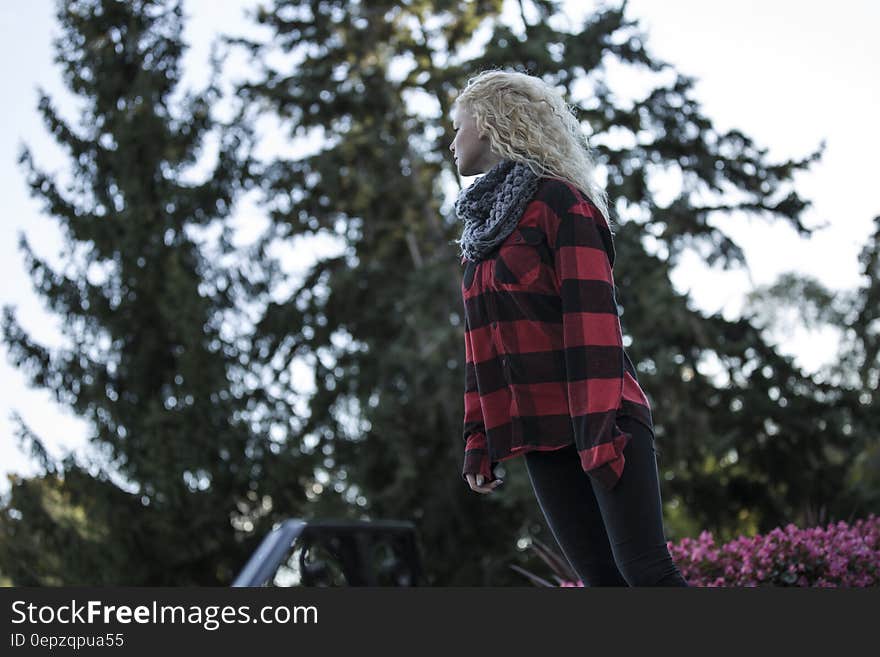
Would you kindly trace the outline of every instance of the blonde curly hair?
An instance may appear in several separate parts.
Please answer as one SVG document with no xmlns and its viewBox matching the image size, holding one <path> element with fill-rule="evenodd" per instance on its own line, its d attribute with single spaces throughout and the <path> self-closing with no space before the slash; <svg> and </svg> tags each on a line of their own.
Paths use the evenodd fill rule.
<svg viewBox="0 0 880 657">
<path fill-rule="evenodd" d="M 595 166 L 589 145 L 573 112 L 573 106 L 569 105 L 558 91 L 538 77 L 516 71 L 493 69 L 484 71 L 469 79 L 467 85 L 453 101 L 452 116 L 461 106 L 474 117 L 479 134 L 488 136 L 492 151 L 508 159 L 526 164 L 537 176 L 550 176 L 564 179 L 582 191 L 602 213 L 613 233 L 612 220 L 609 215 L 607 194 L 595 180 Z"/>
</svg>

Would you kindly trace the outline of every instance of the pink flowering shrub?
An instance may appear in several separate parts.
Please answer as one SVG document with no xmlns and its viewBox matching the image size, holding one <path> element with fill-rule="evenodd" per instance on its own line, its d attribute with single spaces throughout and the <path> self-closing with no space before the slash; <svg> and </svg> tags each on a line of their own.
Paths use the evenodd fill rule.
<svg viewBox="0 0 880 657">
<path fill-rule="evenodd" d="M 800 529 L 791 524 L 754 537 L 742 536 L 718 547 L 709 531 L 703 531 L 697 539 L 685 538 L 676 543 L 667 542 L 671 555 L 683 576 L 692 587 L 802 586 L 807 587 L 864 587 L 880 585 L 880 516 L 871 514 L 865 519 L 860 519 L 851 525 L 841 521 L 822 527 Z M 582 582 L 571 576 L 571 568 L 541 543 L 539 554 L 552 568 L 559 587 L 583 586 Z M 552 586 L 549 582 L 517 568 L 539 585 Z"/>
<path fill-rule="evenodd" d="M 667 542 L 668 548 L 681 573 L 691 586 L 719 587 L 776 586 L 863 587 L 880 585 L 880 517 L 870 514 L 867 519 L 860 519 L 851 525 L 841 521 L 822 527 L 800 529 L 791 524 L 751 538 L 742 536 L 716 548 L 712 534 L 704 530 L 697 539 L 685 538 L 677 543 Z"/>
</svg>

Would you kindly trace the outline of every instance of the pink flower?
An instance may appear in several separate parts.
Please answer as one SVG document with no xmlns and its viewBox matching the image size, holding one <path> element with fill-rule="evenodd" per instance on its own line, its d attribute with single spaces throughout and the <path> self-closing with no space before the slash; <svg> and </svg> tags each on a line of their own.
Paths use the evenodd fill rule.
<svg viewBox="0 0 880 657">
<path fill-rule="evenodd" d="M 829 587 L 838 586 L 874 586 L 880 582 L 880 518 L 872 513 L 866 518 L 856 520 L 851 526 L 841 520 L 823 527 L 799 529 L 792 522 L 755 537 L 740 536 L 719 547 L 715 547 L 713 535 L 706 530 L 701 531 L 697 539 L 684 538 L 676 543 L 667 542 L 670 552 L 683 574 L 693 586 L 755 586 L 759 584 Z"/>
</svg>

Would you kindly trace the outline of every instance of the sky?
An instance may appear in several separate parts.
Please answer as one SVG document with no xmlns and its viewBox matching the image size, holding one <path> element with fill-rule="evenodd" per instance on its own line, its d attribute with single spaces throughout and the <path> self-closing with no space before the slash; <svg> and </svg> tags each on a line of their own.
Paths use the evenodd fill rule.
<svg viewBox="0 0 880 657">
<path fill-rule="evenodd" d="M 813 3 L 791 0 L 711 2 L 696 0 L 629 0 L 627 17 L 640 23 L 650 53 L 697 80 L 693 94 L 718 131 L 739 129 L 766 150 L 770 162 L 804 158 L 826 140 L 825 156 L 808 171 L 794 176 L 795 190 L 814 204 L 801 218 L 808 227 L 831 224 L 806 240 L 780 222 L 738 212 L 710 219 L 744 250 L 750 271 L 726 271 L 706 266 L 697 252 L 688 252 L 671 276 L 677 290 L 689 293 L 693 306 L 707 313 L 721 311 L 728 320 L 739 316 L 744 295 L 756 285 L 769 284 L 787 270 L 813 275 L 832 290 L 847 290 L 859 285 L 858 252 L 869 236 L 873 217 L 880 213 L 880 200 L 868 193 L 877 183 L 876 153 L 880 153 L 880 77 L 875 73 L 880 51 L 875 27 L 880 23 L 880 3 L 865 0 Z M 47 91 L 60 114 L 75 125 L 79 103 L 64 86 L 59 67 L 53 63 L 52 38 L 58 33 L 52 0 L 0 3 L 0 64 L 8 96 L 2 108 L 4 129 L 0 134 L 0 191 L 4 200 L 0 234 L 0 273 L 4 281 L 0 305 L 13 305 L 18 321 L 35 340 L 50 349 L 63 343 L 59 323 L 34 292 L 17 244 L 22 231 L 37 254 L 56 265 L 62 241 L 56 220 L 43 214 L 40 201 L 29 196 L 24 167 L 16 162 L 23 143 L 29 147 L 39 168 L 64 176 L 69 165 L 64 152 L 51 138 L 37 111 L 38 86 Z M 35 474 L 37 468 L 18 447 L 11 415 L 17 412 L 57 459 L 70 450 L 84 455 L 89 425 L 56 402 L 47 390 L 29 388 L 25 376 L 11 365 L 5 347 L 0 344 L 0 492 L 9 489 L 6 473 Z M 206 77 L 211 42 L 221 33 L 266 36 L 266 32 L 247 27 L 243 9 L 258 4 L 252 0 L 183 0 L 188 19 L 184 39 L 191 45 L 185 56 L 182 89 L 201 89 Z M 766 334 L 806 372 L 814 372 L 835 357 L 838 337 L 832 329 L 812 333 L 802 330 L 789 335 Z M 607 82 L 619 100 L 642 98 L 660 79 L 609 64 Z M 265 218 L 256 206 L 242 201 L 234 217 L 243 244 L 256 234 Z M 573 27 L 601 3 L 573 0 L 564 4 Z M 287 271 L 294 273 L 305 264 L 298 245 L 290 245 Z M 519 4 L 508 0 L 503 20 L 516 24 Z M 653 183 L 659 200 L 675 191 L 659 179 Z M 236 75 L 235 62 L 226 70 Z"/>
</svg>

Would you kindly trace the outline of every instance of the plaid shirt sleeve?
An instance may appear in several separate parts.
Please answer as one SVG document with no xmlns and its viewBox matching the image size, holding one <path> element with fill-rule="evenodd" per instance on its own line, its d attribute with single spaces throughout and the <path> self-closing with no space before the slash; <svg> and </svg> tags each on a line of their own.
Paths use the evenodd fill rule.
<svg viewBox="0 0 880 657">
<path fill-rule="evenodd" d="M 561 298 L 566 386 L 575 439 L 583 470 L 609 491 L 619 481 L 625 462 L 623 451 L 631 436 L 620 430 L 614 421 L 623 398 L 624 366 L 622 335 L 617 309 L 612 272 L 613 258 L 606 249 L 613 249 L 611 232 L 600 212 L 580 196 L 570 196 L 563 202 L 545 206 L 551 213 L 550 224 L 557 227 L 553 247 L 555 272 Z"/>
<path fill-rule="evenodd" d="M 464 420 L 463 435 L 465 444 L 464 461 L 462 473 L 463 478 L 468 474 L 482 474 L 485 478 L 484 483 L 495 480 L 489 461 L 486 438 L 479 393 L 477 388 L 474 355 L 468 321 L 465 313 L 465 381 L 464 404 Z"/>
</svg>

